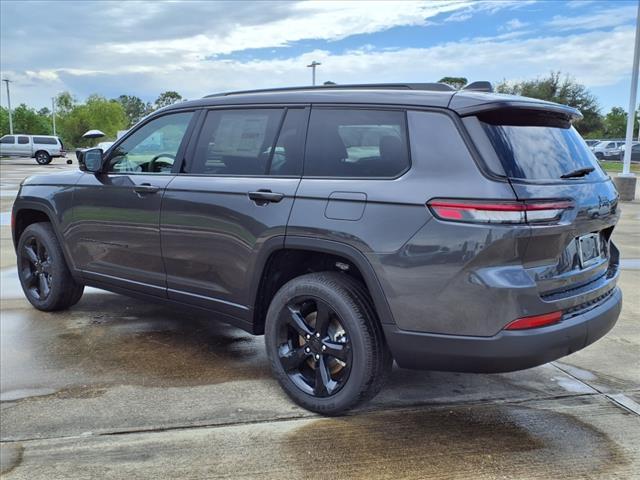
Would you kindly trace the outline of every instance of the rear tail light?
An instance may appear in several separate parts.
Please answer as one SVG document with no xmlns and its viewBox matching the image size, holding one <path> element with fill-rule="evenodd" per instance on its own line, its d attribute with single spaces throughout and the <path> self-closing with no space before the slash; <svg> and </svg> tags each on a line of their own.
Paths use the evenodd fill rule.
<svg viewBox="0 0 640 480">
<path fill-rule="evenodd" d="M 435 199 L 426 203 L 430 210 L 438 219 L 450 221 L 473 223 L 493 223 L 510 224 L 547 223 L 559 220 L 564 211 L 573 207 L 573 202 L 565 200 L 506 201 L 502 202 L 471 200 L 441 199 Z"/>
<path fill-rule="evenodd" d="M 557 311 L 546 314 L 520 318 L 508 324 L 504 329 L 507 330 L 520 330 L 543 327 L 557 323 L 561 320 L 563 314 L 562 311 Z"/>
</svg>

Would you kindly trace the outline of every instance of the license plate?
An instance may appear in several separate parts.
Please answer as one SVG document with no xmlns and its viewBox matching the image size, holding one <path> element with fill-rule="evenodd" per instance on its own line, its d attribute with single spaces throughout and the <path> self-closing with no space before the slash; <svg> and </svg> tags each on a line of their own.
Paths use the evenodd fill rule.
<svg viewBox="0 0 640 480">
<path fill-rule="evenodd" d="M 577 239 L 580 264 L 583 269 L 597 262 L 601 255 L 601 241 L 600 234 L 596 233 L 581 236 Z"/>
</svg>

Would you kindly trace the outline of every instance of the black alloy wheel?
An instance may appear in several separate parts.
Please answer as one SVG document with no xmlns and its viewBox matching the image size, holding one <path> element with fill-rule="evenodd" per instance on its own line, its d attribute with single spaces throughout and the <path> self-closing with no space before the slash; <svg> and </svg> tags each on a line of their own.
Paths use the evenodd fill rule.
<svg viewBox="0 0 640 480">
<path fill-rule="evenodd" d="M 45 245 L 36 237 L 30 237 L 24 243 L 20 253 L 22 278 L 28 294 L 41 301 L 45 301 L 50 295 L 53 276 L 51 259 Z"/>
<path fill-rule="evenodd" d="M 318 397 L 328 397 L 338 392 L 348 380 L 352 362 L 351 346 L 348 335 L 335 310 L 323 300 L 317 298 L 302 297 L 291 300 L 281 311 L 281 327 L 278 340 L 278 357 L 283 369 L 295 385 L 305 393 Z"/>
</svg>

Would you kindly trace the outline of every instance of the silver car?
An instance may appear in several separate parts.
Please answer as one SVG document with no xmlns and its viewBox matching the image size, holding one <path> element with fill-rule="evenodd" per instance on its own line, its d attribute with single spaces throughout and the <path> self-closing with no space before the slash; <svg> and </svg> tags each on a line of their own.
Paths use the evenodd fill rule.
<svg viewBox="0 0 640 480">
<path fill-rule="evenodd" d="M 19 135 L 6 135 L 0 138 L 0 156 L 13 156 L 34 158 L 38 164 L 44 165 L 48 164 L 56 157 L 64 157 L 66 154 L 63 144 L 59 137 L 55 136 L 39 135 Z"/>
</svg>

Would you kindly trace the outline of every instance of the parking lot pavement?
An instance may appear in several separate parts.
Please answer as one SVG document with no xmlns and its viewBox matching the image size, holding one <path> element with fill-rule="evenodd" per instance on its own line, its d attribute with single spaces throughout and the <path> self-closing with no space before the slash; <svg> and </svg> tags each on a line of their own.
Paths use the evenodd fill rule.
<svg viewBox="0 0 640 480">
<path fill-rule="evenodd" d="M 601 341 L 560 361 L 525 371 L 494 375 L 482 375 L 394 370 L 388 385 L 373 402 L 343 418 L 323 418 L 292 405 L 269 374 L 262 339 L 204 317 L 192 317 L 161 307 L 89 288 L 80 303 L 70 311 L 46 315 L 31 308 L 23 298 L 15 269 L 7 214 L 21 179 L 33 173 L 73 167 L 58 161 L 42 168 L 29 160 L 0 160 L 1 225 L 0 290 L 0 462 L 3 479 L 69 478 L 383 478 L 640 478 L 640 201 L 623 205 L 623 219 L 613 235 L 624 256 L 620 283 L 625 296 L 624 310 L 616 327 Z"/>
</svg>

